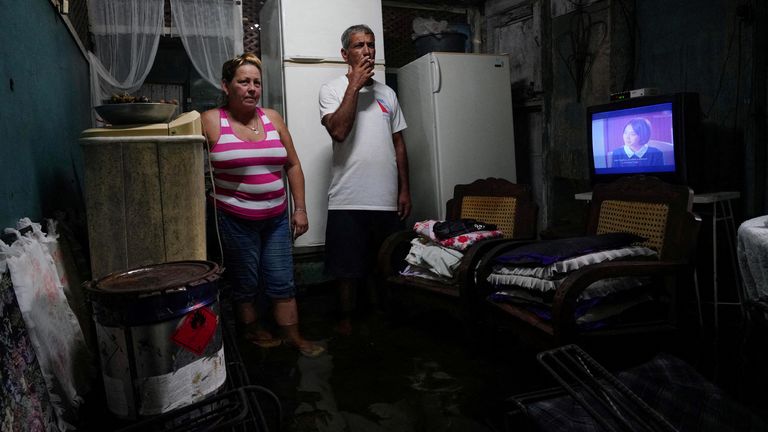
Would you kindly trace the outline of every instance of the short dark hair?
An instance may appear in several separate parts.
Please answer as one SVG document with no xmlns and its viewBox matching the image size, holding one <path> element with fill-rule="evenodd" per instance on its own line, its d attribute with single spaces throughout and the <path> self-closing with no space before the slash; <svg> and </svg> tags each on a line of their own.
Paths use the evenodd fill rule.
<svg viewBox="0 0 768 432">
<path fill-rule="evenodd" d="M 652 130 L 650 122 L 644 118 L 634 118 L 625 125 L 625 130 L 627 125 L 631 125 L 636 134 L 638 135 L 640 144 L 646 144 L 650 139 L 651 134 Z"/>
<path fill-rule="evenodd" d="M 352 34 L 359 33 L 374 35 L 374 33 L 368 25 L 361 24 L 351 26 L 344 31 L 341 37 L 342 48 L 347 49 L 349 48 L 350 40 Z"/>
</svg>

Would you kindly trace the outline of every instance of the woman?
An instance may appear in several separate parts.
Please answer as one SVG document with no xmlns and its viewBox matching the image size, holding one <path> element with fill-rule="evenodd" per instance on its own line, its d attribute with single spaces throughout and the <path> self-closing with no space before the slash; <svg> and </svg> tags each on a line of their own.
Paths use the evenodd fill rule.
<svg viewBox="0 0 768 432">
<path fill-rule="evenodd" d="M 272 347 L 280 343 L 263 324 L 261 301 L 265 296 L 271 298 L 274 317 L 288 343 L 296 347 L 304 356 L 315 357 L 324 352 L 324 348 L 305 339 L 300 335 L 293 272 L 291 232 L 294 239 L 308 231 L 308 223 L 304 197 L 304 175 L 289 132 L 281 116 L 275 110 L 257 107 L 261 94 L 261 62 L 254 54 L 246 53 L 224 63 L 222 71 L 223 106 L 202 113 L 202 121 L 209 147 L 209 156 L 213 170 L 214 182 L 211 198 L 215 206 L 224 255 L 224 261 L 231 283 L 238 324 L 247 339 L 262 347 Z M 287 177 L 294 206 L 289 224 L 287 198 L 283 180 L 283 171 Z"/>
<path fill-rule="evenodd" d="M 659 150 L 647 144 L 651 136 L 651 126 L 648 120 L 641 118 L 636 118 L 629 121 L 625 126 L 623 134 L 624 147 L 615 149 L 612 153 L 612 167 L 636 167 L 659 166 L 663 165 L 663 153 Z"/>
</svg>

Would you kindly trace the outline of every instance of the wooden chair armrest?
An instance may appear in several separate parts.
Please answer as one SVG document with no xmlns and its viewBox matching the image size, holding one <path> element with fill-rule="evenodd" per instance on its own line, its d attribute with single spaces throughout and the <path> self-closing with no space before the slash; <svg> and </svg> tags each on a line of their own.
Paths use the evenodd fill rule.
<svg viewBox="0 0 768 432">
<path fill-rule="evenodd" d="M 404 260 L 410 249 L 410 244 L 411 240 L 417 237 L 417 233 L 410 229 L 406 229 L 394 233 L 387 237 L 382 244 L 379 250 L 377 260 L 377 270 L 380 275 L 387 277 L 398 273 L 400 269 L 404 268 Z"/>
<path fill-rule="evenodd" d="M 493 249 L 503 243 L 509 241 L 502 238 L 495 238 L 493 239 L 487 239 L 479 241 L 464 251 L 464 255 L 459 266 L 456 270 L 455 275 L 455 279 L 459 288 L 461 297 L 475 300 L 478 294 L 477 288 L 476 271 L 478 267 L 478 262 L 484 258 L 488 251 Z"/>
<path fill-rule="evenodd" d="M 602 279 L 631 276 L 641 277 L 654 276 L 672 277 L 679 274 L 687 269 L 692 269 L 688 263 L 680 261 L 656 261 L 631 260 L 623 261 L 604 262 L 587 266 L 574 272 L 564 279 L 558 288 L 553 299 L 552 314 L 552 323 L 556 337 L 565 340 L 576 334 L 576 327 L 575 312 L 577 300 L 584 290 L 592 283 Z"/>
</svg>

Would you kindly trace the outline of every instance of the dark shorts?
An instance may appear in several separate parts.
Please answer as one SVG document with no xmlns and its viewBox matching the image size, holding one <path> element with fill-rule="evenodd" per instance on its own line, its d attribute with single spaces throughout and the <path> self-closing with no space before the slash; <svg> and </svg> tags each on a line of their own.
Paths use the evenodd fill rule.
<svg viewBox="0 0 768 432">
<path fill-rule="evenodd" d="M 327 220 L 325 254 L 325 271 L 331 276 L 339 278 L 361 278 L 373 272 L 379 248 L 388 235 L 405 228 L 396 211 L 344 210 L 329 210 Z"/>
</svg>

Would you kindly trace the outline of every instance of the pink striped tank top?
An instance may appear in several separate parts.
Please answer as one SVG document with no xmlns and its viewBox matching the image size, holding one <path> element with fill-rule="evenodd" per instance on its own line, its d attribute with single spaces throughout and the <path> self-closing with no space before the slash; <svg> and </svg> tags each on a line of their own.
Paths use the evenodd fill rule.
<svg viewBox="0 0 768 432">
<path fill-rule="evenodd" d="M 265 219 L 280 215 L 284 212 L 287 205 L 286 193 L 283 180 L 283 167 L 287 161 L 287 152 L 280 140 L 279 133 L 262 110 L 257 107 L 257 112 L 264 126 L 265 139 L 260 141 L 244 141 L 237 137 L 231 127 L 224 109 L 220 109 L 220 137 L 210 153 L 210 158 L 214 173 L 215 190 L 211 195 L 219 209 L 228 213 L 245 219 L 256 220 Z"/>
</svg>

